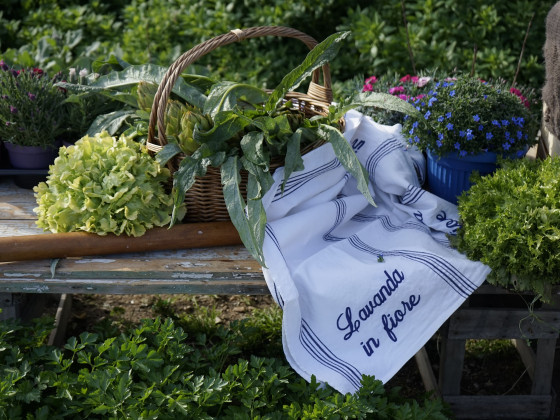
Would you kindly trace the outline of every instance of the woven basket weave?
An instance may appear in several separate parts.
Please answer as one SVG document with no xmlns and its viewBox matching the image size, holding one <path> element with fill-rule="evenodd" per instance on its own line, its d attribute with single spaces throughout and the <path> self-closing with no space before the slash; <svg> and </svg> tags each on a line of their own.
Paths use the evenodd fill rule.
<svg viewBox="0 0 560 420">
<path fill-rule="evenodd" d="M 206 41 L 197 45 L 179 57 L 169 68 L 163 78 L 156 93 L 150 115 L 147 147 L 151 152 L 158 153 L 167 143 L 165 133 L 164 122 L 166 105 L 174 85 L 181 74 L 187 67 L 206 54 L 220 47 L 247 39 L 265 36 L 276 36 L 294 38 L 298 39 L 312 50 L 318 43 L 314 38 L 292 28 L 276 26 L 250 27 L 242 30 L 236 29 Z M 221 181 L 220 169 L 209 166 L 206 176 L 197 178 L 196 182 L 186 193 L 185 202 L 187 209 L 186 222 L 201 222 L 226 221 L 230 219 L 224 200 Z M 318 68 L 313 73 L 307 94 L 296 92 L 288 92 L 285 96 L 284 100 L 290 100 L 295 108 L 301 110 L 308 117 L 315 115 L 326 115 L 329 106 L 332 101 L 332 92 L 329 66 L 325 64 L 322 68 L 323 85 L 318 84 L 322 73 Z M 180 160 L 172 160 L 168 165 L 172 173 L 177 170 Z M 284 164 L 281 160 L 271 162 L 271 171 Z M 303 155 L 318 145 L 313 145 L 301 150 Z M 244 184 L 240 188 L 245 196 Z"/>
</svg>

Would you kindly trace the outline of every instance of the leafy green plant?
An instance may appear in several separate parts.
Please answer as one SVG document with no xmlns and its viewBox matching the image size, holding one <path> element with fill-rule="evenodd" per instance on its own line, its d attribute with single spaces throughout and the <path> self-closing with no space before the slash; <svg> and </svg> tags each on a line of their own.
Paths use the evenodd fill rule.
<svg viewBox="0 0 560 420">
<path fill-rule="evenodd" d="M 396 390 L 386 390 L 380 381 L 364 376 L 361 389 L 357 393 L 343 395 L 313 379 L 309 384 L 297 375 L 281 358 L 250 356 L 235 360 L 221 367 L 216 362 L 217 353 L 211 349 L 216 347 L 233 356 L 240 349 L 234 343 L 237 336 L 224 328 L 222 335 L 212 334 L 210 343 L 202 333 L 192 336 L 169 319 L 144 320 L 140 325 L 119 335 L 104 338 L 88 332 L 69 338 L 62 349 L 45 345 L 44 341 L 52 327 L 52 320 L 47 319 L 26 327 L 14 321 L 0 322 L 0 419 L 32 418 L 37 419 L 78 419 L 105 418 L 136 419 L 140 418 L 161 419 L 191 418 L 204 419 L 239 419 L 256 418 L 279 419 L 420 419 L 448 419 L 441 401 L 427 398 L 420 402 L 403 399 Z M 259 351 L 266 353 L 266 342 Z"/>
<path fill-rule="evenodd" d="M 108 233 L 142 236 L 150 227 L 167 225 L 170 221 L 172 199 L 166 194 L 164 185 L 170 177 L 169 170 L 160 166 L 148 153 L 144 146 L 124 136 L 117 139 L 102 131 L 94 137 L 86 136 L 77 141 L 75 145 L 61 148 L 58 157 L 50 168 L 46 182 L 39 183 L 34 189 L 38 205 L 34 210 L 38 214 L 37 226 L 55 232 L 85 231 L 104 235 Z"/>
<path fill-rule="evenodd" d="M 470 258 L 487 264 L 492 270 L 486 279 L 489 283 L 521 291 L 529 291 L 542 296 L 544 300 L 549 300 L 551 295 L 551 286 L 560 283 L 558 278 L 560 245 L 560 184 L 557 179 L 560 168 L 560 159 L 550 157 L 542 161 L 532 161 L 525 159 L 503 163 L 503 167 L 493 175 L 484 177 L 477 176 L 473 179 L 474 184 L 468 192 L 459 197 L 458 207 L 461 225 L 456 237 L 451 238 L 453 244 Z"/>
</svg>

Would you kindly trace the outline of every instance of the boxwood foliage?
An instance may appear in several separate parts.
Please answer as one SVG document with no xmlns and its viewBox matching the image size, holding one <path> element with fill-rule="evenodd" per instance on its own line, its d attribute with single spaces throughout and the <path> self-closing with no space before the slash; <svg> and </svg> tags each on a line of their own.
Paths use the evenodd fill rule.
<svg viewBox="0 0 560 420">
<path fill-rule="evenodd" d="M 477 50 L 476 74 L 485 79 L 500 77 L 513 80 L 527 28 L 531 24 L 517 82 L 539 88 L 544 82 L 543 48 L 545 40 L 545 18 L 555 0 L 514 0 L 509 2 L 442 0 L 425 1 L 419 0 L 371 2 L 363 0 L 323 0 L 285 1 L 233 0 L 226 2 L 215 0 L 124 0 L 114 1 L 92 0 L 86 5 L 76 0 L 42 0 L 38 2 L 24 1 L 21 8 L 0 12 L 0 56 L 14 64 L 37 65 L 55 70 L 89 60 L 104 59 L 113 54 L 133 64 L 153 63 L 167 66 L 182 53 L 203 41 L 236 28 L 266 25 L 282 25 L 301 30 L 321 41 L 334 32 L 350 30 L 354 36 L 332 64 L 333 80 L 338 83 L 356 76 L 379 75 L 394 72 L 401 74 L 414 73 L 409 55 L 402 8 L 403 2 L 416 71 L 436 67 L 447 73 L 470 70 L 475 46 Z M 202 58 L 197 65 L 219 78 L 271 86 L 277 85 L 283 75 L 304 57 L 307 48 L 297 40 L 267 37 L 245 41 L 225 47 Z"/>
<path fill-rule="evenodd" d="M 421 403 L 402 399 L 396 390 L 386 390 L 380 381 L 364 376 L 362 389 L 355 394 L 341 394 L 312 380 L 309 384 L 301 378 L 280 358 L 264 357 L 267 347 L 264 341 L 256 347 L 254 340 L 264 336 L 254 332 L 260 326 L 239 324 L 231 329 L 222 327 L 209 331 L 188 334 L 170 318 L 144 321 L 137 327 L 112 336 L 86 332 L 69 339 L 62 349 L 44 345 L 52 320 L 36 320 L 34 325 L 27 326 L 10 321 L 0 323 L 0 419 L 180 419 L 448 419 L 440 400 L 426 398 Z M 234 359 L 249 348 L 256 349 L 255 355 Z M 248 346 L 247 337 L 253 337 L 253 347 Z"/>
<path fill-rule="evenodd" d="M 560 157 L 550 157 L 544 160 L 535 160 L 523 159 L 504 162 L 504 166 L 491 176 L 473 178 L 474 185 L 458 199 L 458 209 L 462 226 L 452 241 L 456 247 L 470 258 L 487 264 L 493 270 L 486 279 L 490 283 L 521 291 L 530 291 L 542 296 L 546 302 L 551 296 L 551 286 L 560 283 L 558 276 L 560 264 L 560 182 L 557 177 L 560 172 Z"/>
</svg>

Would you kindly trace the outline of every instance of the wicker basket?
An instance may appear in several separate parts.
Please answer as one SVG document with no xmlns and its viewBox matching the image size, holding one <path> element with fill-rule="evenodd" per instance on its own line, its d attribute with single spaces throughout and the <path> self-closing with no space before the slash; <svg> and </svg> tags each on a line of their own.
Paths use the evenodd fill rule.
<svg viewBox="0 0 560 420">
<path fill-rule="evenodd" d="M 201 57 L 219 47 L 246 39 L 272 35 L 298 39 L 311 49 L 318 44 L 316 40 L 306 34 L 291 28 L 275 26 L 267 26 L 242 29 L 236 29 L 206 41 L 197 45 L 182 55 L 169 67 L 158 88 L 151 111 L 147 144 L 148 149 L 156 154 L 167 143 L 164 125 L 165 108 L 173 87 L 183 71 Z M 197 178 L 196 182 L 186 193 L 185 201 L 187 208 L 186 222 L 201 222 L 226 221 L 230 219 L 223 197 L 220 168 L 208 167 L 206 176 Z M 296 92 L 289 92 L 284 99 L 292 102 L 294 107 L 304 112 L 307 117 L 315 115 L 325 115 L 332 100 L 332 92 L 329 65 L 324 65 L 322 69 L 323 85 L 318 84 L 322 73 L 318 68 L 313 73 L 307 94 Z M 172 173 L 177 170 L 179 160 L 173 160 L 168 165 Z M 282 161 L 271 162 L 271 171 L 283 165 Z M 302 150 L 302 155 L 312 149 L 315 145 Z M 156 125 L 158 134 L 156 138 Z"/>
</svg>

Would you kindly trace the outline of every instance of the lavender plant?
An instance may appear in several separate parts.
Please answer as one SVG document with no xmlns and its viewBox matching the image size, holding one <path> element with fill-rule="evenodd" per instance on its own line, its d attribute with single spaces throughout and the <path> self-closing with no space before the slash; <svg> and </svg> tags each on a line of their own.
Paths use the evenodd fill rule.
<svg viewBox="0 0 560 420">
<path fill-rule="evenodd" d="M 519 90 L 509 89 L 502 80 L 489 83 L 474 77 L 465 75 L 452 79 L 447 79 L 436 83 L 426 96 L 415 98 L 412 102 L 421 115 L 412 115 L 404 117 L 403 134 L 410 144 L 439 156 L 453 153 L 463 157 L 485 151 L 490 151 L 502 155 L 523 155 L 529 146 L 535 144 L 538 119 L 530 100 L 523 96 Z"/>
<path fill-rule="evenodd" d="M 53 85 L 60 80 L 61 75 L 57 74 L 52 79 L 40 68 L 26 68 L 17 70 L 7 65 L 4 61 L 0 59 L 0 122 L 0 139 L 7 142 L 22 146 L 54 147 L 58 137 L 65 129 L 64 124 L 66 111 L 64 104 L 66 97 L 65 91 Z"/>
</svg>

